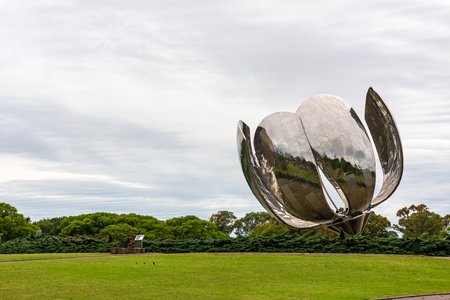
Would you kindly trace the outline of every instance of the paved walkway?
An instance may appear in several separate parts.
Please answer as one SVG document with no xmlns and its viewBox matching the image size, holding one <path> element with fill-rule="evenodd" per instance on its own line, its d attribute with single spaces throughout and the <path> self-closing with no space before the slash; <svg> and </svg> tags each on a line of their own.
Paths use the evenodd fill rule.
<svg viewBox="0 0 450 300">
<path fill-rule="evenodd" d="M 450 300 L 450 293 L 444 293 L 446 294 L 442 294 L 424 295 L 411 296 L 399 297 L 389 298 L 375 299 L 378 300 L 423 300 Z"/>
</svg>

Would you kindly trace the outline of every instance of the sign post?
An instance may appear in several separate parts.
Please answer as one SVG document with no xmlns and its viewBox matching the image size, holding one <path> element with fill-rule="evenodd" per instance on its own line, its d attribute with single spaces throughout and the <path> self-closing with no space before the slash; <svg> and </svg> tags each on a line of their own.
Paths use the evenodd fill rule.
<svg viewBox="0 0 450 300">
<path fill-rule="evenodd" d="M 134 239 L 135 241 L 135 245 L 133 245 L 137 248 L 143 248 L 143 243 L 144 235 L 136 235 L 135 239 Z"/>
</svg>

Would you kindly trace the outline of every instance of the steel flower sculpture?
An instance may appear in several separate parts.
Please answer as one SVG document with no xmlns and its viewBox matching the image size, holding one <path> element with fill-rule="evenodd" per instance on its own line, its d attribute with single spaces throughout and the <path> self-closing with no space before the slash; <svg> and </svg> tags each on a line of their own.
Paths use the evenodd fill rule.
<svg viewBox="0 0 450 300">
<path fill-rule="evenodd" d="M 328 229 L 354 234 L 362 231 L 370 216 L 370 210 L 390 197 L 400 183 L 403 169 L 403 158 L 401 142 L 395 123 L 385 103 L 373 89 L 369 88 L 366 99 L 365 119 L 378 155 L 383 173 L 383 183 L 378 195 L 374 197 L 376 169 L 374 150 L 364 126 L 354 110 L 340 97 L 329 95 L 319 95 L 310 98 L 300 105 L 296 113 L 278 112 L 265 117 L 256 130 L 254 138 L 255 155 L 252 150 L 249 126 L 239 120 L 237 135 L 238 149 L 243 173 L 253 193 L 265 209 L 281 222 L 295 228 L 312 228 L 325 225 Z M 325 187 L 325 181 L 336 190 L 338 197 L 331 197 L 331 191 Z"/>
</svg>

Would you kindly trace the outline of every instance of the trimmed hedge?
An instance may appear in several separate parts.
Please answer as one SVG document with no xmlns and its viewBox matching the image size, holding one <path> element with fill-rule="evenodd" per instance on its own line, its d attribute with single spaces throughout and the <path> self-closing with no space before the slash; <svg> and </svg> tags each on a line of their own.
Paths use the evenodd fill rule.
<svg viewBox="0 0 450 300">
<path fill-rule="evenodd" d="M 209 240 L 144 240 L 144 246 L 147 252 L 174 253 L 199 252 L 285 252 L 308 253 L 346 253 L 401 254 L 414 254 L 436 256 L 450 256 L 450 239 L 417 239 L 390 237 L 384 238 L 357 236 L 350 236 L 343 239 L 326 237 L 318 235 L 289 236 L 278 235 L 266 237 L 243 237 Z M 0 253 L 51 253 L 62 252 L 66 253 L 81 252 L 105 252 L 115 245 L 111 242 L 86 236 L 73 237 L 69 236 L 42 236 L 44 237 L 16 239 L 0 244 Z"/>
<path fill-rule="evenodd" d="M 15 253 L 83 253 L 104 252 L 108 251 L 113 245 L 105 240 L 98 239 L 87 236 L 43 236 L 41 237 L 19 238 L 0 244 L 0 253 L 6 254 Z"/>
<path fill-rule="evenodd" d="M 247 238 L 235 238 L 216 240 L 182 240 L 144 241 L 147 252 L 175 253 L 198 252 L 285 252 L 308 253 L 345 253 L 400 254 L 414 254 L 436 256 L 450 256 L 450 240 L 438 239 L 428 239 L 424 240 L 416 239 L 391 237 L 385 238 L 381 238 L 357 236 L 349 237 L 342 239 L 336 238 L 332 239 L 316 235 L 314 236 L 306 236 L 290 237 L 282 236 L 278 236 Z"/>
</svg>

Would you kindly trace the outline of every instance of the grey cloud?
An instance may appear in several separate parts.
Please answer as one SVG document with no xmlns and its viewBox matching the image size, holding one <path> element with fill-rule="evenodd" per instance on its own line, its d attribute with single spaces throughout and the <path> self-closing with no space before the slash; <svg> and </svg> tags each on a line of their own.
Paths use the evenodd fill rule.
<svg viewBox="0 0 450 300">
<path fill-rule="evenodd" d="M 79 98 L 90 94 L 94 103 L 104 90 L 111 90 L 111 98 L 125 107 L 132 105 L 133 95 L 128 99 L 114 98 L 114 93 L 136 88 L 151 100 L 139 104 L 155 121 L 143 126 L 125 114 L 121 119 L 101 117 L 100 112 L 74 112 L 63 105 L 57 106 L 46 100 L 20 96 L 27 91 L 18 90 L 0 94 L 0 153 L 24 154 L 39 160 L 61 162 L 60 171 L 103 174 L 122 180 L 153 185 L 153 190 L 140 190 L 103 182 L 82 183 L 75 181 L 59 182 L 60 189 L 52 188 L 55 182 L 22 182 L 21 187 L 51 195 L 54 191 L 68 196 L 71 200 L 61 202 L 80 210 L 95 210 L 103 205 L 122 211 L 127 200 L 130 207 L 148 201 L 160 215 L 197 210 L 204 214 L 213 208 L 227 209 L 220 196 L 238 199 L 253 209 L 258 207 L 244 181 L 237 162 L 234 138 L 236 121 L 241 118 L 256 123 L 264 117 L 263 113 L 286 109 L 295 110 L 301 100 L 320 93 L 336 94 L 350 101 L 361 117 L 367 87 L 372 85 L 386 101 L 396 118 L 405 147 L 406 167 L 403 182 L 392 200 L 402 204 L 426 201 L 431 206 L 437 203 L 441 213 L 448 212 L 447 190 L 443 188 L 450 166 L 446 159 L 449 153 L 450 71 L 450 25 L 449 20 L 450 6 L 436 1 L 410 1 L 407 6 L 401 1 L 350 1 L 345 4 L 328 1 L 317 3 L 290 1 L 274 4 L 268 1 L 249 4 L 241 2 L 161 1 L 125 3 L 121 1 L 69 2 L 54 3 L 13 1 L 2 7 L 0 38 L 9 44 L 0 51 L 5 81 L 16 75 L 15 84 L 26 88 L 30 84 L 12 71 L 23 70 L 22 61 L 36 63 L 43 78 L 25 77 L 36 80 L 35 93 L 46 96 L 53 89 L 62 94 L 43 98 L 59 101 L 74 91 Z M 76 204 L 76 197 L 89 199 L 90 195 L 102 199 L 96 207 L 89 207 L 87 202 Z M 30 209 L 25 194 L 14 200 Z M 431 198 L 426 191 L 434 187 L 436 191 Z M 25 104 L 17 103 L 18 99 L 27 100 Z M 76 193 L 79 187 L 85 194 Z M 159 112 L 152 115 L 153 107 Z M 189 123 L 202 124 L 196 127 Z"/>
<path fill-rule="evenodd" d="M 129 122 L 104 118 L 93 115 L 80 114 L 65 108 L 47 102 L 36 104 L 18 101 L 11 102 L 4 99 L 0 103 L 0 117 L 3 123 L 0 130 L 0 153 L 24 155 L 33 159 L 59 163 L 59 167 L 50 167 L 41 171 L 73 172 L 82 176 L 108 175 L 118 180 L 123 180 L 151 186 L 151 190 L 122 186 L 116 183 L 109 183 L 101 179 L 87 181 L 79 180 L 59 180 L 55 179 L 16 181 L 6 183 L 1 195 L 9 201 L 15 201 L 20 205 L 28 199 L 33 206 L 44 205 L 50 201 L 54 207 L 67 214 L 93 209 L 102 210 L 112 207 L 121 211 L 131 211 L 138 208 L 136 202 L 143 208 L 160 208 L 156 213 L 162 216 L 161 209 L 171 216 L 184 208 L 174 208 L 170 214 L 170 205 L 165 205 L 166 199 L 178 199 L 177 205 L 207 201 L 215 201 L 218 195 L 248 193 L 243 186 L 238 184 L 241 175 L 237 172 L 237 160 L 234 151 L 223 156 L 213 157 L 214 153 L 224 153 L 215 149 L 198 157 L 190 153 L 200 150 L 199 146 L 187 141 L 181 134 L 145 128 Z M 56 215 L 53 209 L 44 214 L 37 207 L 28 209 L 29 214 L 36 218 Z M 210 145 L 202 151 L 216 146 Z M 13 197 L 15 191 L 22 191 Z M 196 212 L 191 208 L 191 214 Z"/>
<path fill-rule="evenodd" d="M 208 189 L 203 186 L 190 186 L 190 190 L 185 188 L 189 186 L 188 181 L 179 180 L 179 186 L 163 186 L 159 189 L 142 189 L 97 181 L 75 180 L 30 180 L 25 181 L 11 181 L 6 184 L 0 183 L 0 195 L 8 198 L 8 202 L 13 203 L 21 210 L 25 210 L 34 221 L 42 218 L 66 215 L 74 215 L 98 211 L 122 213 L 143 213 L 155 216 L 162 219 L 189 214 L 194 214 L 206 219 L 218 209 L 211 208 L 218 206 L 214 201 L 218 194 L 201 193 Z M 249 201 L 231 201 L 227 204 L 237 213 L 242 214 L 246 211 L 259 208 L 257 204 L 249 199 Z M 170 193 L 169 189 L 176 189 Z"/>
<path fill-rule="evenodd" d="M 95 115 L 81 114 L 50 103 L 51 102 L 35 104 L 31 102 L 22 102 L 16 99 L 8 99 L 2 98 L 0 102 L 0 152 L 7 153 L 24 154 L 50 160 L 70 160 L 76 158 L 84 161 L 101 160 L 104 154 L 114 147 L 117 152 L 121 149 L 135 148 L 159 150 L 164 149 L 171 149 L 176 152 L 190 147 L 188 143 L 182 139 L 179 133 L 166 132 L 161 129 L 148 128 L 126 121 L 104 118 Z"/>
</svg>

